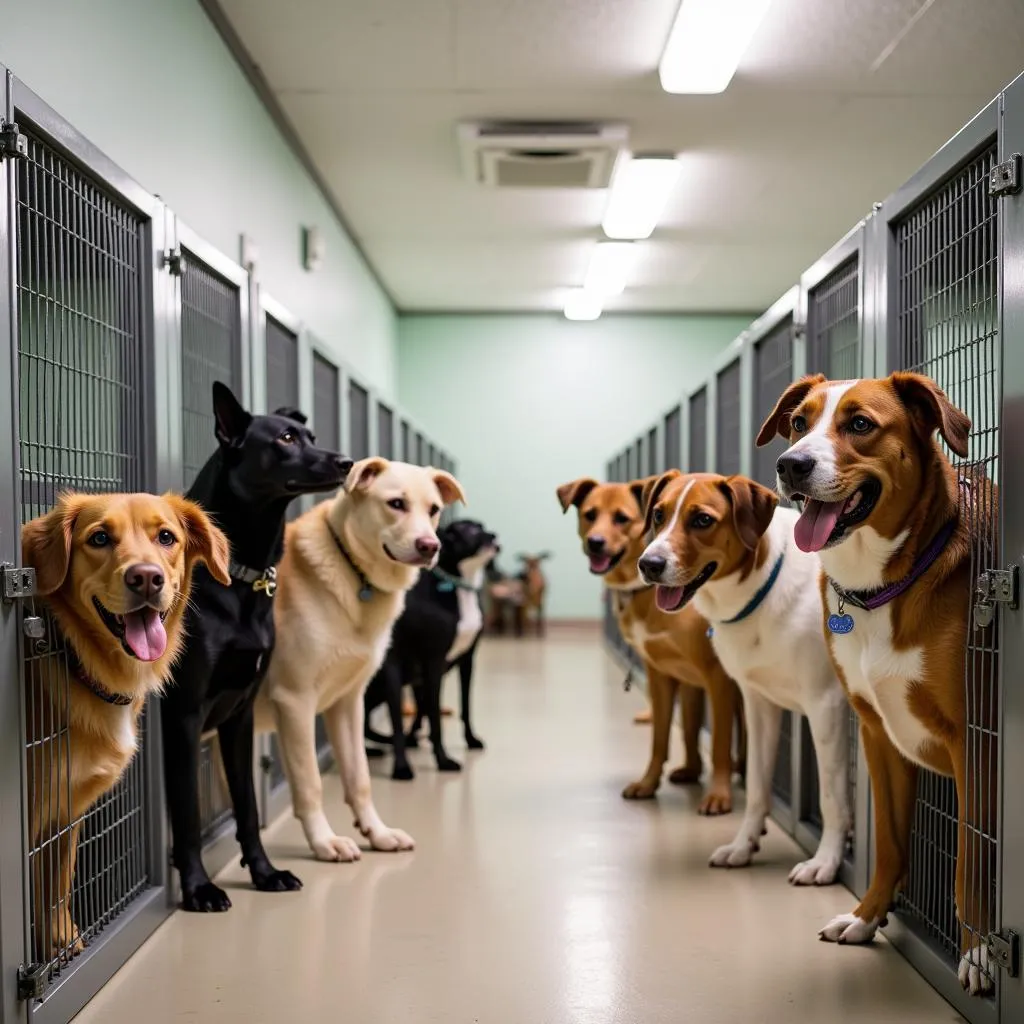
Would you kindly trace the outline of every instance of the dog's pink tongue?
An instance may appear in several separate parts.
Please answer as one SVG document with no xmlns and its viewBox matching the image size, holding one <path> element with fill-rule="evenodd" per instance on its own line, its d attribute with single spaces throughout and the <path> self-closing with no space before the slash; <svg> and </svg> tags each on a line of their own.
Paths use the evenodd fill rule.
<svg viewBox="0 0 1024 1024">
<path fill-rule="evenodd" d="M 595 573 L 603 573 L 607 571 L 611 563 L 611 557 L 606 555 L 589 555 L 590 566 L 590 570 Z"/>
<path fill-rule="evenodd" d="M 126 614 L 124 618 L 125 642 L 139 660 L 145 662 L 151 662 L 160 658 L 166 649 L 167 637 L 165 629 L 158 612 L 151 608 L 146 608 Z"/>
<path fill-rule="evenodd" d="M 676 610 L 682 599 L 683 591 L 683 587 L 671 587 L 657 586 L 655 593 L 656 606 L 663 611 L 670 612 Z"/>
<path fill-rule="evenodd" d="M 843 510 L 845 502 L 824 502 L 807 500 L 794 528 L 794 538 L 797 545 L 803 552 L 818 552 L 825 546 Z"/>
</svg>

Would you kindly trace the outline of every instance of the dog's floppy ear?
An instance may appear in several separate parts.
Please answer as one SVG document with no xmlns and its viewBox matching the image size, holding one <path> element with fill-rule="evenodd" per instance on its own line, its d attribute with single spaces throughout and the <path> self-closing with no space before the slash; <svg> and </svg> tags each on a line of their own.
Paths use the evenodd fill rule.
<svg viewBox="0 0 1024 1024">
<path fill-rule="evenodd" d="M 349 472 L 344 484 L 345 492 L 352 493 L 358 491 L 364 492 L 368 490 L 376 478 L 386 471 L 389 464 L 388 460 L 377 456 L 372 456 L 355 463 Z"/>
<path fill-rule="evenodd" d="M 430 467 L 433 474 L 432 478 L 441 495 L 445 505 L 451 505 L 457 502 L 466 505 L 466 498 L 461 485 L 454 476 L 446 471 Z"/>
<path fill-rule="evenodd" d="M 630 490 L 633 495 L 642 514 L 645 510 L 644 495 L 646 488 L 651 485 L 659 479 L 659 475 L 654 475 L 630 482 L 629 486 Z"/>
<path fill-rule="evenodd" d="M 683 474 L 677 469 L 670 469 L 659 476 L 647 478 L 643 487 L 639 504 L 641 511 L 644 516 L 644 534 L 651 531 L 653 510 L 659 497 L 669 483 Z"/>
<path fill-rule="evenodd" d="M 775 492 L 748 478 L 741 476 L 732 476 L 717 484 L 731 504 L 736 532 L 744 546 L 750 550 L 755 550 L 772 519 L 779 500 Z"/>
<path fill-rule="evenodd" d="M 215 418 L 215 434 L 221 444 L 231 446 L 240 442 L 252 421 L 252 416 L 239 402 L 231 390 L 220 381 L 215 381 L 212 386 L 213 406 Z"/>
<path fill-rule="evenodd" d="M 962 458 L 968 456 L 971 421 L 964 413 L 952 404 L 942 389 L 930 378 L 915 373 L 897 372 L 890 375 L 891 383 L 901 401 L 909 411 L 925 438 L 929 441 L 937 429 L 953 452 Z"/>
<path fill-rule="evenodd" d="M 273 415 L 291 419 L 305 426 L 308 422 L 308 418 L 303 412 L 293 407 L 286 406 L 275 409 Z"/>
<path fill-rule="evenodd" d="M 78 515 L 89 498 L 84 495 L 69 492 L 59 496 L 57 502 L 49 512 L 23 525 L 21 532 L 22 560 L 25 565 L 36 570 L 36 592 L 42 596 L 52 594 L 61 588 L 67 576 L 70 564 L 73 532 Z"/>
<path fill-rule="evenodd" d="M 813 388 L 827 379 L 822 373 L 803 377 L 790 385 L 782 395 L 771 413 L 761 427 L 756 439 L 756 443 L 758 447 L 768 444 L 778 435 L 789 441 L 791 414 Z"/>
<path fill-rule="evenodd" d="M 164 499 L 172 508 L 186 532 L 185 550 L 187 558 L 204 562 L 213 579 L 225 586 L 230 586 L 231 578 L 229 573 L 230 553 L 229 543 L 223 532 L 215 526 L 210 518 L 200 505 L 177 494 L 169 493 L 164 495 Z"/>
<path fill-rule="evenodd" d="M 585 477 L 563 484 L 557 488 L 557 495 L 564 514 L 570 506 L 579 507 L 593 489 L 599 485 L 598 481 L 592 478 Z"/>
</svg>

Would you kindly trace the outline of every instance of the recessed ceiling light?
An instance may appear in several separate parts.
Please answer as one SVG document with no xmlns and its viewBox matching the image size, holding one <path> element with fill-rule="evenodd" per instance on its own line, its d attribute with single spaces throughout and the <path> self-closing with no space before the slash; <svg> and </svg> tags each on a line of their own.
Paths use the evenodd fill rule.
<svg viewBox="0 0 1024 1024">
<path fill-rule="evenodd" d="M 666 92 L 676 94 L 711 94 L 723 92 L 728 86 L 748 45 L 770 6 L 771 0 L 682 0 L 660 62 L 659 73 L 662 86 Z"/>
<path fill-rule="evenodd" d="M 674 156 L 632 156 L 618 167 L 612 180 L 609 200 L 602 224 L 605 234 L 611 239 L 645 239 L 651 235 L 663 211 L 669 196 L 679 176 L 680 164 Z"/>
<path fill-rule="evenodd" d="M 584 281 L 584 290 L 602 298 L 619 294 L 624 290 L 629 272 L 633 263 L 635 252 L 633 243 L 628 241 L 601 241 L 594 248 Z"/>
<path fill-rule="evenodd" d="M 564 305 L 564 315 L 568 320 L 579 321 L 594 321 L 602 314 L 602 300 L 600 296 L 588 292 L 581 287 L 570 292 Z"/>
</svg>

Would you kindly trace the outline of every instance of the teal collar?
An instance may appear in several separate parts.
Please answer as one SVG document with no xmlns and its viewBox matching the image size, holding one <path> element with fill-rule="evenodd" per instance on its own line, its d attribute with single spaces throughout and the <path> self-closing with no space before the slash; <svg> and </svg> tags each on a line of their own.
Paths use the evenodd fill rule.
<svg viewBox="0 0 1024 1024">
<path fill-rule="evenodd" d="M 779 556 L 768 577 L 764 583 L 739 613 L 731 618 L 723 621 L 718 624 L 735 624 L 745 619 L 755 612 L 768 595 L 776 582 L 780 573 L 784 558 L 784 550 Z M 708 637 L 712 637 L 714 633 L 714 625 L 709 625 L 707 632 Z"/>
<path fill-rule="evenodd" d="M 430 571 L 438 582 L 438 590 L 443 593 L 447 593 L 457 589 L 471 591 L 475 593 L 479 593 L 479 589 L 461 577 L 449 573 L 439 567 L 435 567 Z"/>
</svg>

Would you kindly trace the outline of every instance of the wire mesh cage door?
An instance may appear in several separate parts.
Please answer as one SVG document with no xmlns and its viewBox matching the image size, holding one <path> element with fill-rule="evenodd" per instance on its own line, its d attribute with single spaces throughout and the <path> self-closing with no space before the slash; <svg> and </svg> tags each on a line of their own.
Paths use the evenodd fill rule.
<svg viewBox="0 0 1024 1024">
<path fill-rule="evenodd" d="M 356 461 L 370 456 L 369 392 L 354 380 L 350 380 L 348 386 L 349 436 L 349 450 L 348 454 Z M 422 438 L 419 438 L 419 461 L 421 465 L 429 464 L 427 450 Z"/>
<path fill-rule="evenodd" d="M 658 474 L 661 470 L 662 454 L 659 450 L 658 439 L 658 431 L 657 426 L 650 428 L 647 437 L 646 445 L 647 457 L 647 465 L 645 468 L 645 475 L 653 475 Z"/>
<path fill-rule="evenodd" d="M 382 403 L 377 403 L 377 454 L 390 460 L 395 458 L 394 445 L 394 419 L 392 410 Z"/>
<path fill-rule="evenodd" d="M 791 316 L 786 318 L 755 343 L 753 348 L 754 368 L 754 430 L 759 430 L 761 425 L 769 416 L 782 394 L 793 380 L 793 320 Z M 754 446 L 752 456 L 753 478 L 765 486 L 776 489 L 776 461 L 786 446 L 785 439 L 777 438 L 762 448 Z"/>
<path fill-rule="evenodd" d="M 16 348 L 16 433 L 17 493 L 22 524 L 50 509 L 63 489 L 95 493 L 145 490 L 151 476 L 147 453 L 153 428 L 145 400 L 152 387 L 152 294 L 150 221 L 43 136 L 28 130 L 28 154 L 13 163 L 14 197 Z M 67 1020 L 101 982 L 95 970 L 81 999 L 73 993 L 76 965 L 101 954 L 163 881 L 155 838 L 162 810 L 152 797 L 161 784 L 150 752 L 147 716 L 141 718 L 135 754 L 118 783 L 91 806 L 79 806 L 71 782 L 72 766 L 82 767 L 83 752 L 74 748 L 68 723 L 72 689 L 67 643 L 41 602 L 26 602 L 21 687 L 23 705 L 27 836 L 26 952 L 37 987 L 52 1000 L 34 1006 L 41 1019 L 50 1010 Z M 102 969 L 106 978 L 121 964 L 107 958 Z"/>
<path fill-rule="evenodd" d="M 426 466 L 427 445 L 426 440 L 423 435 L 417 432 L 415 436 L 415 462 L 417 465 Z"/>
<path fill-rule="evenodd" d="M 681 409 L 678 405 L 666 415 L 664 421 L 664 456 L 662 470 L 667 470 L 673 468 L 681 468 Z"/>
<path fill-rule="evenodd" d="M 717 374 L 716 398 L 717 402 L 716 431 L 716 464 L 715 471 L 726 476 L 737 474 L 741 471 L 741 361 L 737 358 Z"/>
<path fill-rule="evenodd" d="M 183 245 L 180 284 L 180 312 L 182 364 L 181 401 L 183 489 L 188 489 L 216 447 L 215 420 L 212 405 L 212 388 L 215 380 L 227 385 L 240 400 L 245 400 L 242 373 L 242 319 L 244 270 L 236 268 L 232 279 L 219 273 L 194 251 Z M 233 818 L 231 801 L 220 762 L 219 746 L 214 740 L 205 740 L 200 748 L 199 783 L 200 822 L 205 846 L 225 832 Z"/>
<path fill-rule="evenodd" d="M 396 455 L 402 460 L 408 463 L 415 463 L 414 443 L 412 437 L 412 433 L 409 423 L 403 420 L 401 423 L 400 433 L 401 441 L 401 451 Z"/>
<path fill-rule="evenodd" d="M 994 139 L 905 207 L 889 217 L 888 316 L 889 369 L 912 370 L 933 378 L 972 421 L 968 456 L 963 460 L 946 450 L 961 477 L 960 514 L 970 524 L 972 543 L 970 579 L 1000 566 L 1001 525 L 996 491 L 1000 481 L 1000 445 L 1002 402 L 1002 343 L 1000 333 L 999 203 L 987 190 L 997 151 Z M 974 942 L 983 946 L 998 923 L 998 875 L 1001 811 L 998 798 L 999 730 L 1001 695 L 1001 656 L 996 624 L 974 629 L 969 621 L 964 669 L 968 791 L 973 798 L 966 811 L 970 873 L 966 883 L 966 901 L 971 911 L 965 924 Z M 945 976 L 929 979 L 959 996 L 954 976 L 961 953 L 961 931 L 954 903 L 958 804 L 953 780 L 921 770 L 912 835 L 907 887 L 898 902 L 899 944 L 915 958 L 907 931 L 931 954 L 925 961 L 946 964 Z M 971 1019 L 982 1019 L 985 1000 L 965 999 L 957 1007 Z M 995 968 L 984 966 L 998 986 Z"/>
<path fill-rule="evenodd" d="M 706 472 L 708 468 L 708 434 L 707 430 L 708 404 L 706 385 L 689 397 L 689 405 L 688 473 Z"/>
</svg>

